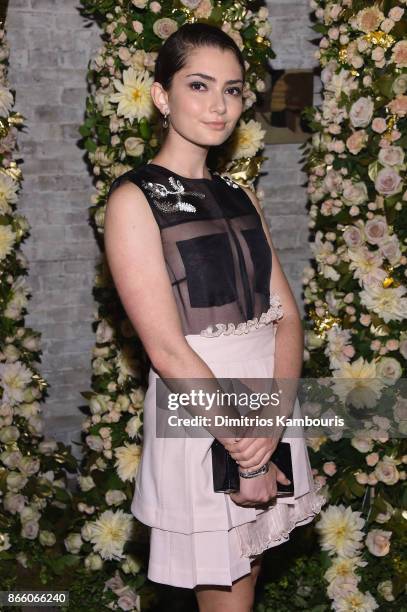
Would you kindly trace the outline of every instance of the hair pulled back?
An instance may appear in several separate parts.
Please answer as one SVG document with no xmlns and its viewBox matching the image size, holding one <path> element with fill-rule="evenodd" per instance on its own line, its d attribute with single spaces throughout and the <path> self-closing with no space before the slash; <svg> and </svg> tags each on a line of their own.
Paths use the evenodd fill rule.
<svg viewBox="0 0 407 612">
<path fill-rule="evenodd" d="M 170 88 L 174 74 L 183 68 L 186 63 L 188 55 L 193 49 L 203 47 L 215 47 L 224 50 L 229 50 L 233 52 L 242 69 L 243 77 L 243 81 L 245 78 L 245 65 L 243 56 L 239 48 L 233 39 L 219 28 L 213 25 L 199 22 L 187 23 L 183 25 L 167 39 L 160 49 L 156 62 L 154 79 L 161 84 L 167 92 Z"/>
</svg>

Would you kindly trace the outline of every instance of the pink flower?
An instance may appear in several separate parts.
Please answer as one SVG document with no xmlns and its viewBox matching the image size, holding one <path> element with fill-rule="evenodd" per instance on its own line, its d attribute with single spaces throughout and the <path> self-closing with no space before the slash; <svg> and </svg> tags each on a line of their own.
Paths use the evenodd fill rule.
<svg viewBox="0 0 407 612">
<path fill-rule="evenodd" d="M 330 462 L 325 462 L 323 465 L 323 472 L 329 476 L 333 476 L 336 472 L 337 471 L 336 464 L 332 461 L 328 461 Z"/>
<path fill-rule="evenodd" d="M 398 95 L 395 99 L 390 102 L 389 105 L 390 111 L 394 114 L 399 116 L 402 117 L 406 116 L 407 112 L 407 95 Z"/>
<path fill-rule="evenodd" d="M 357 130 L 351 134 L 346 141 L 346 145 L 352 154 L 356 154 L 360 152 L 362 148 L 366 145 L 367 137 L 367 133 L 363 130 Z"/>
<path fill-rule="evenodd" d="M 402 188 L 402 180 L 400 176 L 396 171 L 388 167 L 386 167 L 378 172 L 375 182 L 375 187 L 378 193 L 388 196 L 393 195 L 400 192 Z"/>
<path fill-rule="evenodd" d="M 378 133 L 383 133 L 387 128 L 387 124 L 384 118 L 378 117 L 377 117 L 373 120 L 372 125 L 372 130 Z"/>
<path fill-rule="evenodd" d="M 365 457 L 367 465 L 371 467 L 375 466 L 377 463 L 379 459 L 379 456 L 377 452 L 372 452 L 374 453 L 370 453 Z"/>
</svg>

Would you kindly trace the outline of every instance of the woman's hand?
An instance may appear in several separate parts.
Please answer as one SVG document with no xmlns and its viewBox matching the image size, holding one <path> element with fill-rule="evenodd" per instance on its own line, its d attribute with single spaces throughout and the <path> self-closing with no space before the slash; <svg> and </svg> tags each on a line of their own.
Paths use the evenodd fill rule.
<svg viewBox="0 0 407 612">
<path fill-rule="evenodd" d="M 263 475 L 254 477 L 249 479 L 240 477 L 240 491 L 235 493 L 230 494 L 230 498 L 238 505 L 250 507 L 256 506 L 269 505 L 271 500 L 277 496 L 277 481 L 283 484 L 289 484 L 290 480 L 286 478 L 285 474 L 270 461 L 269 469 L 267 473 Z"/>
<path fill-rule="evenodd" d="M 266 438 L 219 438 L 219 440 L 229 452 L 231 456 L 239 465 L 242 470 L 246 470 L 253 471 L 260 468 L 263 465 L 268 462 L 275 450 L 279 441 L 276 437 L 268 437 Z"/>
</svg>

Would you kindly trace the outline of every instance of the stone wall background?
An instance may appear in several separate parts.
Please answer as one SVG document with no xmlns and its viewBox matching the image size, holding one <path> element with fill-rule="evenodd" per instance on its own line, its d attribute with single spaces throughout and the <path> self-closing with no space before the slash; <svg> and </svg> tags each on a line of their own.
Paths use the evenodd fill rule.
<svg viewBox="0 0 407 612">
<path fill-rule="evenodd" d="M 87 63 L 100 45 L 98 28 L 81 17 L 75 0 L 10 0 L 6 24 L 11 51 L 9 80 L 17 95 L 16 109 L 26 117 L 26 132 L 19 137 L 19 146 L 24 163 L 22 167 L 25 178 L 19 208 L 31 224 L 31 236 L 22 248 L 29 262 L 29 284 L 33 294 L 28 306 L 27 325 L 42 333 L 43 360 L 39 367 L 43 376 L 49 383 L 49 395 L 43 407 L 48 432 L 66 443 L 79 439 L 82 414 L 77 407 L 85 403 L 79 392 L 90 388 L 91 369 L 90 364 L 94 338 L 92 327 L 95 304 L 92 295 L 95 263 L 98 259 L 98 249 L 88 219 L 92 181 L 84 161 L 83 151 L 78 148 L 78 128 L 83 119 L 87 92 L 86 79 Z M 300 152 L 295 144 L 284 145 L 268 145 L 264 153 L 269 157 L 263 168 L 268 173 L 258 184 L 265 192 L 264 206 L 274 243 L 301 310 L 301 272 L 310 257 L 306 209 L 305 177 L 299 166 Z M 310 28 L 308 0 L 273 0 L 268 2 L 273 30 L 273 47 L 277 55 L 272 64 L 274 68 L 311 68 L 317 64 L 312 55 L 315 47 L 308 42 L 314 36 Z"/>
</svg>

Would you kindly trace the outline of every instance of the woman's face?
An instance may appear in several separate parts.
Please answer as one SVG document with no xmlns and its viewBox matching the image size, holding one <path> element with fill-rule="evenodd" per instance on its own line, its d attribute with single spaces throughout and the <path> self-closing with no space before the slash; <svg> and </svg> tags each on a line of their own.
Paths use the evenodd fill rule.
<svg viewBox="0 0 407 612">
<path fill-rule="evenodd" d="M 185 66 L 174 75 L 168 95 L 168 110 L 170 114 L 170 129 L 174 130 L 187 140 L 196 144 L 206 146 L 215 146 L 223 143 L 232 132 L 243 110 L 243 101 L 242 92 L 243 88 L 242 71 L 240 64 L 232 51 L 207 46 L 197 48 L 190 52 Z"/>
</svg>

